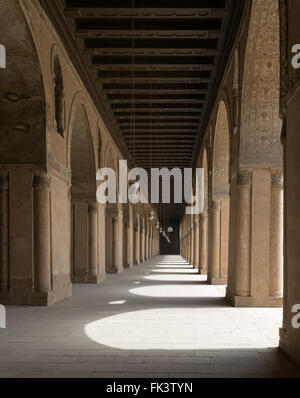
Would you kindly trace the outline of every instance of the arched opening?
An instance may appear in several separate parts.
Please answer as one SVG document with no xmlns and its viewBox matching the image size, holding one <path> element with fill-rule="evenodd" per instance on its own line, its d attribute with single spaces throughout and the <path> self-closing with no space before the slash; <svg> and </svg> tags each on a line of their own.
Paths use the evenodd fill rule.
<svg viewBox="0 0 300 398">
<path fill-rule="evenodd" d="M 79 105 L 76 109 L 72 125 L 71 138 L 71 185 L 72 219 L 72 271 L 73 281 L 82 283 L 93 282 L 98 275 L 97 236 L 97 215 L 96 188 L 96 169 L 92 138 L 88 119 L 86 111 L 83 105 Z"/>
<path fill-rule="evenodd" d="M 229 119 L 225 103 L 222 99 L 219 104 L 214 134 L 212 168 L 212 193 L 209 205 L 209 240 L 208 263 L 208 281 L 212 284 L 227 284 L 228 260 L 229 224 L 229 207 L 230 203 L 229 196 L 229 173 L 230 151 L 230 142 Z"/>
<path fill-rule="evenodd" d="M 53 64 L 54 86 L 54 110 L 55 114 L 56 130 L 60 135 L 64 136 L 64 91 L 62 71 L 59 59 L 57 55 L 54 56 Z"/>
</svg>

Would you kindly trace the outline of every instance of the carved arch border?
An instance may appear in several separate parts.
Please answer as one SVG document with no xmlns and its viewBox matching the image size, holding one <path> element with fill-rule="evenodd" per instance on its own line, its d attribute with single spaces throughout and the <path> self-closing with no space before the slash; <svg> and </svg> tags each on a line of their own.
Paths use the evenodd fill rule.
<svg viewBox="0 0 300 398">
<path fill-rule="evenodd" d="M 228 188 L 229 190 L 230 178 L 231 152 L 232 148 L 233 127 L 232 114 L 228 96 L 227 91 L 223 88 L 220 92 L 218 98 L 212 125 L 211 127 L 212 131 L 212 146 L 207 153 L 209 166 L 209 189 L 211 198 L 214 194 L 214 173 L 216 154 L 217 131 L 221 104 L 223 103 L 225 107 L 225 115 L 227 120 L 228 142 L 228 165 L 227 180 Z"/>
<path fill-rule="evenodd" d="M 73 125 L 75 118 L 77 110 L 79 106 L 83 106 L 86 114 L 92 146 L 93 154 L 94 158 L 95 174 L 97 173 L 96 166 L 96 153 L 95 149 L 96 147 L 95 143 L 95 139 L 91 129 L 91 125 L 92 125 L 90 116 L 85 104 L 86 102 L 85 97 L 81 91 L 77 91 L 74 95 L 71 102 L 70 110 L 67 123 L 67 143 L 66 147 L 67 155 L 66 157 L 67 161 L 67 167 L 70 171 L 71 167 L 71 155 L 72 133 Z"/>
</svg>

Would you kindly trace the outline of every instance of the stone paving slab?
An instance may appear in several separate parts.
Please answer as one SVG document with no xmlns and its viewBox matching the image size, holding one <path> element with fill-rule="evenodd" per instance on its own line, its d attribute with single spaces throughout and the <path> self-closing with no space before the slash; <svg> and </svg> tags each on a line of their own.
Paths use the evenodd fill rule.
<svg viewBox="0 0 300 398">
<path fill-rule="evenodd" d="M 205 276 L 200 275 L 188 264 L 177 256 L 162 256 L 117 275 L 108 275 L 107 280 L 100 285 L 74 285 L 72 298 L 47 308 L 33 307 L 7 307 L 7 329 L 0 329 L 0 378 L 15 377 L 28 378 L 59 377 L 78 378 L 82 377 L 98 378 L 107 377 L 170 378 L 273 377 L 300 377 L 300 371 L 293 362 L 278 350 L 279 330 L 281 326 L 282 308 L 232 308 L 224 300 L 225 286 L 208 286 Z"/>
</svg>

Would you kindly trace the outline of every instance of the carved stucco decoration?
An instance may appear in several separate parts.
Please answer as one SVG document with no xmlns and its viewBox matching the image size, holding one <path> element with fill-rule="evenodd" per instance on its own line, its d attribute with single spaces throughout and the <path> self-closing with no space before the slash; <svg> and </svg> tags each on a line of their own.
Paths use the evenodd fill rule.
<svg viewBox="0 0 300 398">
<path fill-rule="evenodd" d="M 51 177 L 47 172 L 41 171 L 37 171 L 34 173 L 33 180 L 33 188 L 34 190 L 49 191 L 51 190 Z"/>
<path fill-rule="evenodd" d="M 282 122 L 279 116 L 279 98 L 280 76 L 279 49 L 279 19 L 278 0 L 265 0 L 267 1 L 254 0 L 253 5 L 245 59 L 243 82 L 241 133 L 241 162 L 247 164 L 263 164 L 267 165 L 278 164 L 281 159 L 281 154 L 280 135 Z"/>
<path fill-rule="evenodd" d="M 284 180 L 283 176 L 283 172 L 280 170 L 276 170 L 278 171 L 273 171 L 271 175 L 271 184 L 273 188 L 283 189 Z"/>
<path fill-rule="evenodd" d="M 287 0 L 279 0 L 280 18 L 280 42 L 281 64 L 281 87 L 280 91 L 281 107 L 281 114 L 285 114 L 286 108 L 288 102 L 293 96 L 300 86 L 300 69 L 294 69 L 291 64 L 291 58 L 293 54 L 291 52 L 291 45 L 299 43 L 289 43 L 288 36 L 288 15 Z"/>
<path fill-rule="evenodd" d="M 237 185 L 241 186 L 245 186 L 249 185 L 249 187 L 252 183 L 253 169 L 239 169 L 237 173 Z"/>
</svg>

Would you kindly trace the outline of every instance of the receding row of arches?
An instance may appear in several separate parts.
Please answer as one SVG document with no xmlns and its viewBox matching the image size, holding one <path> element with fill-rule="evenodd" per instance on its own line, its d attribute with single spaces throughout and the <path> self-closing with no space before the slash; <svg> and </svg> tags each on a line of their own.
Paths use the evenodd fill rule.
<svg viewBox="0 0 300 398">
<path fill-rule="evenodd" d="M 60 42 L 49 24 L 43 24 L 37 9 L 30 4 L 12 0 L 8 3 L 1 0 L 0 5 L 2 10 L 0 34 L 8 54 L 7 69 L 1 69 L 0 91 L 1 125 L 0 149 L 0 303 L 48 305 L 68 297 L 72 294 L 72 283 L 100 283 L 108 273 L 119 273 L 125 268 L 144 261 L 158 253 L 158 233 L 154 227 L 155 220 L 149 220 L 147 205 L 136 206 L 133 212 L 132 205 L 102 205 L 97 202 L 97 170 L 102 167 L 110 167 L 115 170 L 118 178 L 118 164 L 121 154 Z M 13 17 L 19 27 L 17 31 L 6 25 Z"/>
<path fill-rule="evenodd" d="M 280 48 L 279 5 L 276 0 L 269 0 L 265 2 L 252 1 L 249 20 L 244 23 L 241 35 L 233 50 L 231 64 L 228 68 L 221 86 L 217 102 L 209 123 L 198 163 L 205 171 L 205 205 L 203 215 L 191 218 L 185 216 L 182 223 L 182 249 L 184 256 L 203 272 L 207 271 L 209 284 L 228 284 L 227 296 L 234 305 L 282 306 L 283 244 L 283 153 L 280 141 L 282 123 L 279 110 L 280 68 Z M 199 231 L 203 231 L 204 239 Z"/>
</svg>

